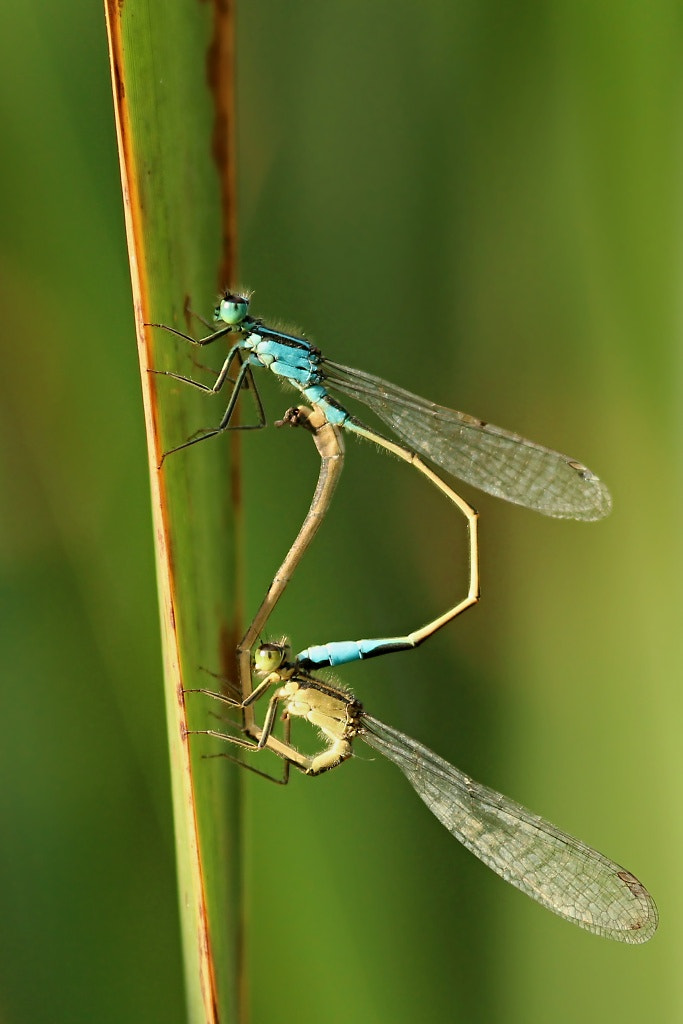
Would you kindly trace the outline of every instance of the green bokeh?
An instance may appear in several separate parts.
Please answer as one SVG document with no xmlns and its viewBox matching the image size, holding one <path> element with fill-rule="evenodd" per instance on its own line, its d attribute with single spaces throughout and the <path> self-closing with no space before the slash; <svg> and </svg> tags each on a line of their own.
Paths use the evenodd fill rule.
<svg viewBox="0 0 683 1024">
<path fill-rule="evenodd" d="M 355 762 L 314 782 L 297 776 L 287 791 L 248 779 L 249 941 L 254 1021 L 473 1022 L 678 1021 L 683 1014 L 680 974 L 681 726 L 680 360 L 682 7 L 675 3 L 434 3 L 244 3 L 238 13 L 241 280 L 255 289 L 254 311 L 301 327 L 333 357 L 572 453 L 609 481 L 616 507 L 609 521 L 589 526 L 553 522 L 469 493 L 482 514 L 483 600 L 479 607 L 416 654 L 346 669 L 343 677 L 373 713 L 628 865 L 649 885 L 661 908 L 661 931 L 646 948 L 624 948 L 574 930 L 511 890 L 465 853 L 414 798 L 400 774 L 361 751 Z M 4 712 L 0 910 L 0 1018 L 11 1022 L 178 1021 L 184 1019 L 146 466 L 103 21 L 99 6 L 68 3 L 52 10 L 34 1 L 2 9 L 0 35 L 3 142 L 0 262 L 4 303 L 0 552 Z M 272 633 L 289 632 L 295 645 L 413 629 L 460 594 L 464 532 L 448 508 L 409 470 L 350 440 L 345 474 L 329 520 L 272 623 Z M 317 468 L 306 440 L 272 430 L 244 438 L 248 610 L 255 607 L 306 510 Z M 267 379 L 262 386 L 271 421 L 291 399 Z"/>
</svg>

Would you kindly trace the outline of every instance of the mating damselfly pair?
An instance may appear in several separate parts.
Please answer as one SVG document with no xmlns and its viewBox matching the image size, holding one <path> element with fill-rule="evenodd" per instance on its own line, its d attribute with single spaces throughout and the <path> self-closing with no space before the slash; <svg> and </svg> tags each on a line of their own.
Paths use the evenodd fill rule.
<svg viewBox="0 0 683 1024">
<path fill-rule="evenodd" d="M 657 928 L 657 909 L 648 892 L 632 874 L 504 796 L 477 783 L 414 740 L 372 718 L 348 692 L 311 675 L 316 669 L 413 648 L 478 599 L 477 515 L 419 456 L 486 492 L 552 516 L 590 521 L 606 515 L 611 505 L 609 493 L 600 479 L 578 461 L 477 419 L 430 403 L 377 377 L 329 361 L 306 339 L 271 327 L 249 315 L 249 298 L 230 292 L 224 295 L 215 313 L 220 328 L 199 341 L 165 327 L 195 345 L 207 345 L 231 335 L 237 336 L 212 386 L 163 370 L 167 375 L 215 395 L 230 381 L 234 387 L 220 422 L 165 454 L 188 447 L 232 428 L 232 418 L 241 388 L 254 388 L 253 369 L 263 366 L 296 389 L 315 407 L 310 420 L 322 459 L 320 481 L 309 515 L 239 649 L 242 700 L 205 690 L 201 691 L 245 712 L 245 738 L 209 730 L 210 734 L 252 751 L 269 749 L 308 775 L 318 775 L 351 757 L 353 743 L 358 737 L 399 765 L 418 794 L 453 835 L 497 873 L 559 915 L 591 931 L 626 942 L 645 942 Z M 329 505 L 342 457 L 340 429 L 371 441 L 412 464 L 452 501 L 466 518 L 471 547 L 468 595 L 444 615 L 407 636 L 314 645 L 291 659 L 284 644 L 259 646 L 253 667 L 264 678 L 255 688 L 251 681 L 251 649 Z M 328 746 L 314 758 L 305 757 L 290 743 L 289 724 L 292 718 L 302 718 L 319 729 Z M 334 395 L 335 391 L 365 404 L 407 444 L 405 448 L 370 429 L 345 408 Z M 255 723 L 253 706 L 273 688 L 262 726 Z M 278 710 L 286 720 L 284 741 L 274 735 Z M 263 406 L 254 389 L 260 421 L 245 428 L 265 426 Z M 310 414 L 300 409 L 297 414 L 305 423 Z M 233 364 L 238 367 L 234 381 L 229 377 Z"/>
</svg>

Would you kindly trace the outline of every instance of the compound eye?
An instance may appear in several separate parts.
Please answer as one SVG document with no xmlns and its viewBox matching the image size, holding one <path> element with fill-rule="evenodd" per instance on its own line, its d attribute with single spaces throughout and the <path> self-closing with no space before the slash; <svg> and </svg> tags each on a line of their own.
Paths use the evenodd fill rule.
<svg viewBox="0 0 683 1024">
<path fill-rule="evenodd" d="M 287 649 L 286 645 L 280 644 L 262 644 L 256 651 L 254 657 L 254 667 L 257 672 L 266 674 L 274 672 L 281 668 L 286 659 L 287 653 Z"/>
<path fill-rule="evenodd" d="M 227 292 L 222 298 L 214 313 L 215 319 L 221 321 L 230 326 L 237 326 L 243 321 L 247 314 L 249 309 L 249 299 L 245 296 Z"/>
</svg>

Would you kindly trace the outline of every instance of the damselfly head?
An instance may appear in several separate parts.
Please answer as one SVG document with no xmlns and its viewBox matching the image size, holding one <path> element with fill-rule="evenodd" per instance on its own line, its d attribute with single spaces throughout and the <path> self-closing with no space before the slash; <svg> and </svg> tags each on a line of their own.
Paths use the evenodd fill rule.
<svg viewBox="0 0 683 1024">
<path fill-rule="evenodd" d="M 260 645 L 255 652 L 253 662 L 255 672 L 259 674 L 266 675 L 279 670 L 286 664 L 291 654 L 291 650 L 288 643 L 284 640 L 278 643 L 265 643 Z"/>
<path fill-rule="evenodd" d="M 226 291 L 220 300 L 214 312 L 214 320 L 222 322 L 230 326 L 236 326 L 242 323 L 246 316 L 249 310 L 250 298 L 248 295 Z"/>
</svg>

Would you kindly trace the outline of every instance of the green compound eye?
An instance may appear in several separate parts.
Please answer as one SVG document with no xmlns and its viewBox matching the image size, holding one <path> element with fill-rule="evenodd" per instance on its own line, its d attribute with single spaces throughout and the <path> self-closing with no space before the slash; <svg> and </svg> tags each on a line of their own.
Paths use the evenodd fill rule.
<svg viewBox="0 0 683 1024">
<path fill-rule="evenodd" d="M 287 651 L 287 647 L 282 644 L 262 644 L 255 653 L 254 658 L 254 667 L 257 672 L 262 673 L 270 673 L 276 671 L 282 666 L 286 659 Z"/>
<path fill-rule="evenodd" d="M 249 307 L 249 299 L 245 296 L 240 295 L 227 292 L 221 300 L 215 311 L 215 319 L 222 321 L 230 326 L 235 326 L 241 323 L 247 315 Z"/>
</svg>

